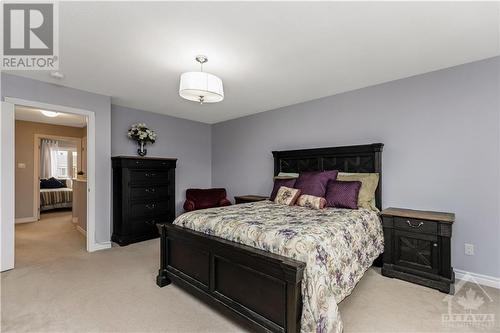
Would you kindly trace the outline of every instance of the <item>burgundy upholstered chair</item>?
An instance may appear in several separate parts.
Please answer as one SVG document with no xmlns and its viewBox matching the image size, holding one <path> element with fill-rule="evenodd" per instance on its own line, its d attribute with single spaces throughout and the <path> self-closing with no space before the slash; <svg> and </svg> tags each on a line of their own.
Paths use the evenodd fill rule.
<svg viewBox="0 0 500 333">
<path fill-rule="evenodd" d="M 214 188 L 210 189 L 186 189 L 186 200 L 183 207 L 186 212 L 196 210 L 208 208 L 227 206 L 231 205 L 231 202 L 227 198 L 226 190 L 223 188 Z"/>
</svg>

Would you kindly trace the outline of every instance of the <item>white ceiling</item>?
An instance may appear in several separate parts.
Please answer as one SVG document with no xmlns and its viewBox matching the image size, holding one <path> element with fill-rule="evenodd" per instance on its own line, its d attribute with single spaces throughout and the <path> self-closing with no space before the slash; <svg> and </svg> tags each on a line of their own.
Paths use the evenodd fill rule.
<svg viewBox="0 0 500 333">
<path fill-rule="evenodd" d="M 61 70 L 66 77 L 61 81 L 51 78 L 47 72 L 22 71 L 17 74 L 111 96 L 112 103 L 209 123 L 218 122 L 355 89 L 499 55 L 499 2 L 320 2 L 310 3 L 256 2 L 250 3 L 206 2 L 202 3 L 162 2 L 60 2 L 60 48 Z M 204 69 L 224 79 L 225 99 L 222 103 L 201 105 L 181 99 L 177 94 L 180 73 L 199 69 L 193 58 L 198 54 L 206 54 L 210 60 Z"/>
<path fill-rule="evenodd" d="M 56 117 L 50 117 L 44 116 L 40 111 L 42 110 L 23 106 L 16 106 L 15 111 L 15 120 L 21 120 L 42 123 L 46 123 L 54 125 L 59 125 L 83 128 L 86 124 L 86 117 L 74 114 L 65 113 L 61 113 Z"/>
</svg>

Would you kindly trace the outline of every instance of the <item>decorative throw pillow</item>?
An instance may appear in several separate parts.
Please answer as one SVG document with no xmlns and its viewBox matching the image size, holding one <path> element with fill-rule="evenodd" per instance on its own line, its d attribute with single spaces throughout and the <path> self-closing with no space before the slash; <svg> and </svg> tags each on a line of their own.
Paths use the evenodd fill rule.
<svg viewBox="0 0 500 333">
<path fill-rule="evenodd" d="M 343 208 L 354 209 L 358 209 L 358 198 L 360 189 L 363 184 L 359 181 L 328 181 L 327 188 L 325 196 L 326 202 L 327 207 Z"/>
<path fill-rule="evenodd" d="M 274 186 L 270 196 L 270 200 L 273 201 L 274 201 L 279 189 L 283 186 L 291 188 L 293 188 L 296 182 L 296 178 L 287 178 L 283 179 L 275 179 L 274 182 Z"/>
<path fill-rule="evenodd" d="M 324 197 L 326 190 L 326 186 L 329 180 L 335 180 L 337 176 L 338 172 L 336 169 L 331 171 L 320 171 L 306 172 L 300 173 L 299 177 L 298 177 L 294 187 L 297 189 L 300 189 L 302 194 L 313 195 L 313 196 Z"/>
<path fill-rule="evenodd" d="M 284 205 L 293 206 L 300 195 L 300 190 L 283 186 L 281 187 L 280 187 L 274 200 L 275 203 Z"/>
<path fill-rule="evenodd" d="M 296 204 L 299 206 L 315 209 L 324 209 L 327 203 L 326 198 L 309 195 L 300 195 L 298 199 Z"/>
<path fill-rule="evenodd" d="M 40 188 L 43 189 L 61 188 L 65 187 L 63 183 L 55 178 L 53 177 L 52 177 L 48 179 L 40 179 Z"/>
<path fill-rule="evenodd" d="M 370 209 L 378 211 L 375 202 L 375 192 L 377 188 L 379 181 L 379 173 L 346 173 L 340 172 L 336 180 L 343 181 L 360 181 L 362 184 L 359 192 L 358 201 L 358 207 L 363 208 Z"/>
</svg>

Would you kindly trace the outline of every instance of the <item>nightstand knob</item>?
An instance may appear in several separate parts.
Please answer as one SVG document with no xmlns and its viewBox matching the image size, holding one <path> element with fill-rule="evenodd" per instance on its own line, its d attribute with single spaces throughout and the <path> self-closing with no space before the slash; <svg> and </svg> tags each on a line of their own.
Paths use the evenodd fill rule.
<svg viewBox="0 0 500 333">
<path fill-rule="evenodd" d="M 439 245 L 437 243 L 433 243 L 433 246 L 436 247 Z"/>
</svg>

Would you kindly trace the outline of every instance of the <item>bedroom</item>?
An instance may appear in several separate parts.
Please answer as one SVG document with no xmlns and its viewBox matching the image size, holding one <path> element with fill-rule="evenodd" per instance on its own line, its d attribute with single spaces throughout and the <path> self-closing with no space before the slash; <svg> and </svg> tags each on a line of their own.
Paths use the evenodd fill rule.
<svg viewBox="0 0 500 333">
<path fill-rule="evenodd" d="M 144 203 L 162 219 L 183 216 L 187 189 L 224 188 L 231 206 L 219 208 L 226 212 L 247 206 L 235 204 L 235 196 L 272 194 L 274 175 L 302 170 L 280 170 L 271 152 L 299 150 L 298 158 L 306 158 L 304 149 L 333 148 L 327 155 L 340 158 L 338 147 L 346 146 L 358 169 L 338 171 L 379 173 L 380 210 L 391 207 L 454 213 L 454 222 L 411 216 L 407 228 L 428 230 L 421 254 L 436 253 L 426 247 L 437 243 L 441 250 L 437 259 L 441 275 L 448 266 L 447 285 L 456 287 L 453 298 L 422 284 L 421 274 L 412 280 L 384 276 L 379 267 L 369 268 L 338 307 L 345 332 L 376 331 L 446 331 L 448 304 L 455 310 L 465 309 L 456 301 L 470 288 L 485 302 L 471 313 L 496 315 L 493 329 L 498 329 L 500 260 L 499 255 L 499 129 L 498 90 L 499 86 L 498 3 L 434 3 L 362 2 L 301 3 L 89 3 L 59 2 L 59 68 L 55 70 L 1 71 L 2 116 L 1 159 L 2 263 L 16 259 L 13 211 L 9 196 L 12 176 L 20 163 L 11 148 L 12 120 L 9 107 L 21 100 L 87 110 L 95 116 L 95 172 L 90 171 L 89 216 L 95 216 L 95 244 L 103 251 L 63 253 L 26 271 L 15 267 L 2 273 L 2 329 L 9 331 L 187 331 L 248 331 L 248 323 L 238 324 L 209 303 L 203 303 L 180 288 L 182 280 L 159 289 L 155 283 L 160 263 L 160 238 L 155 238 L 121 246 L 115 243 L 125 234 L 114 206 L 122 194 L 116 187 L 117 156 L 131 156 L 140 162 L 163 157 L 169 171 L 155 172 L 150 164 L 144 171 L 144 178 L 162 177 L 141 189 L 162 188 L 164 201 Z M 214 103 L 189 101 L 179 95 L 181 74 L 201 70 L 221 78 L 224 100 Z M 140 160 L 138 144 L 126 135 L 133 124 L 144 123 L 158 135 L 146 145 L 147 155 Z M 378 151 L 358 151 L 352 146 L 384 143 L 380 156 L 382 170 L 375 170 Z M 175 265 L 206 267 L 193 254 Z M 321 154 L 313 158 L 328 170 L 337 165 Z M 149 215 L 141 228 L 153 234 L 155 219 Z M 363 170 L 358 162 L 369 153 L 370 170 Z M 74 296 L 88 304 L 77 312 Z M 201 67 L 194 58 L 200 54 L 209 58 Z M 64 309 L 74 309 L 65 319 L 57 315 Z M 71 287 L 76 277 L 83 282 L 77 290 Z M 230 313 L 242 312 L 232 303 Z M 425 279 L 437 282 L 435 272 Z M 390 221 L 403 217 L 384 215 Z M 194 253 L 185 248 L 180 254 Z M 131 209 L 132 215 L 143 208 Z"/>
</svg>

